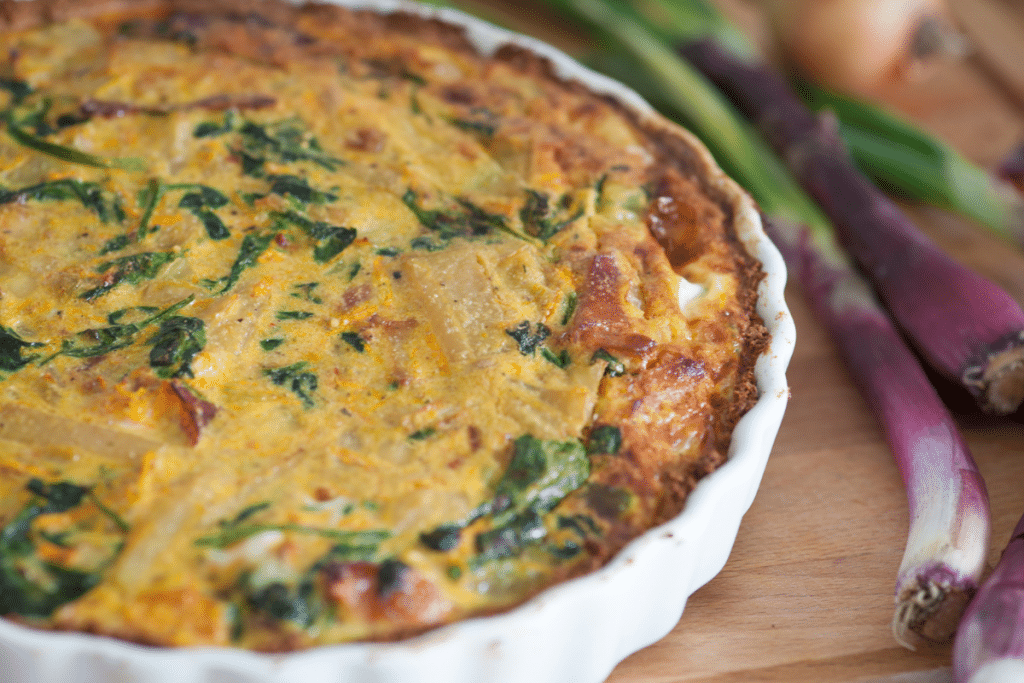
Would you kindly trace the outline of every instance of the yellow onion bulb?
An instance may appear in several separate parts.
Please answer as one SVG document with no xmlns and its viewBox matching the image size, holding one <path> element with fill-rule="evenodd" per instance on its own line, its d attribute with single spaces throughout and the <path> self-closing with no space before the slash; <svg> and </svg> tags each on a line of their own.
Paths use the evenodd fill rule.
<svg viewBox="0 0 1024 683">
<path fill-rule="evenodd" d="M 763 0 L 774 32 L 786 59 L 804 75 L 831 89 L 850 94 L 866 96 L 883 90 L 892 83 L 905 81 L 928 71 L 928 67 L 944 56 L 962 55 L 965 48 L 963 40 L 953 26 L 948 8 L 943 0 Z"/>
</svg>

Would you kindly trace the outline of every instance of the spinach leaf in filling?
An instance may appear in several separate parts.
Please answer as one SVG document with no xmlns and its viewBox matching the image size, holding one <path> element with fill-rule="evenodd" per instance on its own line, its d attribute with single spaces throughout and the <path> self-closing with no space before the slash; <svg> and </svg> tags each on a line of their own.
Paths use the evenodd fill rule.
<svg viewBox="0 0 1024 683">
<path fill-rule="evenodd" d="M 297 120 L 285 120 L 274 123 L 262 125 L 251 122 L 244 122 L 239 130 L 242 141 L 241 149 L 250 157 L 259 160 L 261 164 L 267 161 L 275 161 L 286 163 L 301 161 L 309 161 L 331 172 L 343 165 L 344 161 L 328 154 L 323 150 L 316 138 L 305 131 Z"/>
<path fill-rule="evenodd" d="M 408 189 L 402 196 L 402 201 L 413 213 L 422 225 L 438 238 L 446 242 L 457 237 L 479 237 L 493 234 L 497 230 L 521 239 L 524 237 L 511 229 L 502 215 L 490 213 L 465 198 L 456 199 L 453 206 L 447 209 L 425 209 L 418 202 L 418 197 L 412 189 Z M 442 247 L 438 245 L 427 246 L 427 242 L 420 242 L 418 248 L 430 248 L 434 250 Z"/>
<path fill-rule="evenodd" d="M 519 554 L 525 546 L 541 541 L 547 536 L 548 532 L 543 520 L 536 510 L 528 508 L 522 512 L 514 515 L 506 521 L 490 530 L 479 533 L 475 538 L 475 548 L 478 554 L 476 562 L 513 557 Z"/>
<path fill-rule="evenodd" d="M 611 377 L 617 377 L 625 374 L 625 365 L 617 358 L 602 348 L 594 352 L 591 357 L 590 362 L 593 363 L 599 360 L 604 360 L 607 364 L 603 375 Z"/>
<path fill-rule="evenodd" d="M 310 579 L 303 580 L 292 586 L 282 581 L 276 581 L 260 586 L 252 585 L 250 574 L 242 584 L 242 593 L 245 606 L 249 609 L 273 620 L 291 622 L 303 628 L 311 626 L 323 610 L 323 601 L 317 593 L 314 583 Z"/>
<path fill-rule="evenodd" d="M 96 357 L 132 345 L 136 340 L 138 333 L 150 326 L 164 320 L 191 303 L 195 297 L 190 296 L 160 311 L 149 307 L 116 311 L 108 316 L 109 326 L 101 328 L 91 328 L 75 334 L 72 338 L 62 340 L 60 350 L 40 362 L 44 363 L 60 355 L 78 358 Z M 134 323 L 125 323 L 119 322 L 129 310 L 139 310 L 148 316 Z"/>
<path fill-rule="evenodd" d="M 12 97 L 11 105 L 16 105 L 30 95 L 33 91 L 32 86 L 27 82 L 16 78 L 0 78 L 0 89 L 8 93 Z"/>
<path fill-rule="evenodd" d="M 270 351 L 276 348 L 285 342 L 284 338 L 277 337 L 275 338 L 269 338 L 261 340 L 260 341 L 261 348 L 265 351 Z"/>
<path fill-rule="evenodd" d="M 0 189 L 0 204 L 28 201 L 77 201 L 84 207 L 94 212 L 103 223 L 122 222 L 125 218 L 120 198 L 116 193 L 108 192 L 96 183 L 83 181 L 72 178 L 62 179 L 44 182 L 16 189 Z"/>
<path fill-rule="evenodd" d="M 102 255 L 123 249 L 144 239 L 148 233 L 157 229 L 150 227 L 149 222 L 156 207 L 165 190 L 163 183 L 159 178 L 153 178 L 138 193 L 138 203 L 142 210 L 142 214 L 135 230 L 126 234 L 118 235 L 107 241 L 98 253 Z"/>
<path fill-rule="evenodd" d="M 578 306 L 578 295 L 574 292 L 570 292 L 566 297 L 563 307 L 563 312 L 561 322 L 563 326 L 568 325 Z"/>
<path fill-rule="evenodd" d="M 39 354 L 33 354 L 26 356 L 22 355 L 24 350 L 44 346 L 44 344 L 37 342 L 29 342 L 22 340 L 12 329 L 0 326 L 0 371 L 15 372 L 37 358 Z"/>
<path fill-rule="evenodd" d="M 563 349 L 557 354 L 548 348 L 546 347 L 542 349 L 541 354 L 543 358 L 560 368 L 567 368 L 571 363 L 571 357 L 567 349 Z"/>
<path fill-rule="evenodd" d="M 620 450 L 622 439 L 620 428 L 613 425 L 600 425 L 593 428 L 588 436 L 586 448 L 588 454 L 616 454 Z"/>
<path fill-rule="evenodd" d="M 187 210 L 195 216 L 203 225 L 211 239 L 222 240 L 230 237 L 230 232 L 221 218 L 213 210 L 222 207 L 229 203 L 229 198 L 219 191 L 211 187 L 198 185 L 195 189 L 186 193 L 179 202 L 179 207 Z"/>
<path fill-rule="evenodd" d="M 313 251 L 314 260 L 318 263 L 327 263 L 349 246 L 355 239 L 357 235 L 356 229 L 342 226 L 336 226 L 320 221 L 314 221 L 294 211 L 288 211 L 275 214 L 274 219 L 280 222 L 293 225 L 301 230 L 316 242 Z"/>
<path fill-rule="evenodd" d="M 530 235 L 546 242 L 557 233 L 584 215 L 582 207 L 571 212 L 571 198 L 566 194 L 556 203 L 552 203 L 548 194 L 532 190 L 527 190 L 527 199 L 520 212 L 520 218 L 523 223 L 525 231 Z"/>
<path fill-rule="evenodd" d="M 157 332 L 150 340 L 152 347 L 149 357 L 150 366 L 154 368 L 157 375 L 164 378 L 192 377 L 193 373 L 190 364 L 194 356 L 202 350 L 206 344 L 205 323 L 199 318 L 180 316 L 173 316 L 162 321 Z"/>
<path fill-rule="evenodd" d="M 521 355 L 534 355 L 538 347 L 550 334 L 550 329 L 542 323 L 538 323 L 534 333 L 530 322 L 524 320 L 513 328 L 506 330 L 506 333 L 516 341 Z"/>
<path fill-rule="evenodd" d="M 322 304 L 323 300 L 313 292 L 318 288 L 320 283 L 316 282 L 310 282 L 308 283 L 299 283 L 292 286 L 289 295 L 294 298 L 302 299 L 317 304 Z"/>
<path fill-rule="evenodd" d="M 180 254 L 168 250 L 168 252 L 145 252 L 117 258 L 100 264 L 96 269 L 98 273 L 103 274 L 103 283 L 82 293 L 80 298 L 91 302 L 122 284 L 137 284 L 143 281 L 155 278 L 163 266 L 177 258 Z"/>
<path fill-rule="evenodd" d="M 312 408 L 315 404 L 313 397 L 318 385 L 318 379 L 316 374 L 306 371 L 308 363 L 303 361 L 285 367 L 265 369 L 264 374 L 276 385 L 287 388 L 297 396 L 305 408 Z"/>
<path fill-rule="evenodd" d="M 278 233 L 274 232 L 253 232 L 248 234 L 243 239 L 239 251 L 228 275 L 212 280 L 203 280 L 203 285 L 212 288 L 217 288 L 216 293 L 220 294 L 228 291 L 235 285 L 245 270 L 255 266 L 260 255 L 267 249 Z"/>
<path fill-rule="evenodd" d="M 365 349 L 365 340 L 361 337 L 359 333 L 351 331 L 347 331 L 339 334 L 339 337 L 347 344 L 357 352 L 362 353 Z"/>
<path fill-rule="evenodd" d="M 56 608 L 81 596 L 99 583 L 103 571 L 118 554 L 123 542 L 122 534 L 129 529 L 122 520 L 94 497 L 89 488 L 66 481 L 47 483 L 34 477 L 26 487 L 33 495 L 27 504 L 0 532 L 0 614 L 16 613 L 25 616 L 49 616 Z M 97 535 L 103 539 L 105 552 L 90 565 L 82 566 L 65 565 L 39 556 L 39 544 L 49 543 L 64 548 L 74 548 L 78 532 L 86 534 L 94 545 Z M 33 522 L 42 516 L 68 512 L 91 502 L 99 514 L 76 523 L 57 533 L 33 530 Z M 103 522 L 103 517 L 113 524 L 113 529 Z"/>
<path fill-rule="evenodd" d="M 317 139 L 306 131 L 302 123 L 297 118 L 262 124 L 246 120 L 240 120 L 231 112 L 227 112 L 221 122 L 203 122 L 194 129 L 193 134 L 195 138 L 210 138 L 228 134 L 237 134 L 237 144 L 232 145 L 232 151 L 241 162 L 244 174 L 262 177 L 264 164 L 268 162 L 285 163 L 308 161 L 332 172 L 345 164 L 344 160 L 328 154 L 320 145 Z"/>
<path fill-rule="evenodd" d="M 543 512 L 549 510 L 570 493 L 584 484 L 590 472 L 589 460 L 581 443 L 576 440 L 565 441 L 541 440 L 529 435 L 523 435 L 516 439 L 512 458 L 503 476 L 497 485 L 495 500 L 499 510 L 521 511 L 532 508 Z"/>
<path fill-rule="evenodd" d="M 287 523 L 255 523 L 243 524 L 226 524 L 219 532 L 196 539 L 195 544 L 202 547 L 224 548 L 253 535 L 266 531 L 278 531 L 317 536 L 335 541 L 343 546 L 367 548 L 376 546 L 390 536 L 390 532 L 373 530 L 361 531 L 332 529 Z"/>
<path fill-rule="evenodd" d="M 39 135 L 35 134 L 24 127 L 22 121 L 17 118 L 12 110 L 8 109 L 2 117 L 5 124 L 7 134 L 16 142 L 26 147 L 68 163 L 100 168 L 119 168 L 136 171 L 144 170 L 145 164 L 140 158 L 106 158 L 85 152 L 81 150 L 52 142 Z M 30 116 L 28 123 L 32 123 Z"/>
<path fill-rule="evenodd" d="M 549 522 L 545 515 L 568 495 L 585 484 L 590 472 L 590 463 L 583 445 L 577 440 L 541 440 L 527 434 L 515 439 L 510 463 L 496 486 L 494 498 L 481 506 L 462 521 L 444 524 L 420 534 L 420 543 L 431 550 L 445 552 L 455 549 L 461 542 L 463 532 L 473 522 L 485 518 L 490 521 L 490 528 L 479 532 L 473 538 L 474 555 L 470 566 L 480 567 L 485 562 L 517 556 L 528 547 L 539 544 L 550 535 Z M 576 556 L 580 544 L 567 544 L 553 547 L 552 555 L 561 559 Z"/>
</svg>

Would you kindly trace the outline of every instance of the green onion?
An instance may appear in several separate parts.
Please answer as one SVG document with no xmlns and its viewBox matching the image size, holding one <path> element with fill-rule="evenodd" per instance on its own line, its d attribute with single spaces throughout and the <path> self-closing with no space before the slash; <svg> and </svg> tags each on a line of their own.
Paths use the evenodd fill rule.
<svg viewBox="0 0 1024 683">
<path fill-rule="evenodd" d="M 877 183 L 894 194 L 959 213 L 1018 246 L 1024 246 L 1024 197 L 1013 187 L 993 174 L 970 162 L 950 146 L 903 119 L 868 103 L 825 91 L 803 81 L 797 87 L 804 100 L 817 111 L 831 111 L 838 119 L 842 137 L 858 166 Z"/>
<path fill-rule="evenodd" d="M 683 53 L 733 98 L 739 108 L 756 123 L 802 183 L 830 217 L 842 243 L 868 275 L 894 317 L 932 367 L 963 386 L 987 412 L 1011 414 L 1024 400 L 1024 311 L 1014 299 L 994 283 L 958 263 L 921 232 L 889 197 L 876 188 L 856 167 L 829 119 L 817 116 L 803 105 L 785 80 L 762 65 L 752 65 L 733 58 L 712 41 L 706 39 L 681 46 Z"/>
<path fill-rule="evenodd" d="M 801 285 L 817 317 L 829 331 L 850 374 L 878 420 L 901 473 L 907 493 L 910 523 L 904 554 L 896 579 L 893 633 L 898 643 L 912 650 L 918 638 L 941 643 L 953 637 L 960 616 L 979 583 L 984 570 L 990 531 L 990 513 L 985 483 L 955 423 L 915 357 L 864 280 L 834 239 L 823 233 L 812 234 L 800 227 L 766 220 L 766 231 L 782 252 L 788 268 Z"/>
</svg>

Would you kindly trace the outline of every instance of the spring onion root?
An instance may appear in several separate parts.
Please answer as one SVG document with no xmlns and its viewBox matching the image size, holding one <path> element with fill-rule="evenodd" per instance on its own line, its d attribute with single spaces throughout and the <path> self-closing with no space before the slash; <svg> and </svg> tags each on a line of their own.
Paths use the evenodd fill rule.
<svg viewBox="0 0 1024 683">
<path fill-rule="evenodd" d="M 934 443 L 943 445 L 924 456 L 933 460 L 924 467 L 903 460 L 906 456 L 896 453 L 907 488 L 910 504 L 911 524 L 907 547 L 897 580 L 896 597 L 897 606 L 892 626 L 894 636 L 901 645 L 914 650 L 915 635 L 932 642 L 945 642 L 952 638 L 957 629 L 960 618 L 977 588 L 984 566 L 990 531 L 990 524 L 986 488 L 961 437 L 956 432 L 948 415 L 943 415 L 938 421 L 949 420 L 941 428 L 953 430 L 941 435 Z M 890 442 L 895 452 L 900 447 Z"/>
<path fill-rule="evenodd" d="M 1024 574 L 1024 517 L 1018 523 L 1007 546 L 994 570 L 982 585 L 964 614 L 954 642 L 952 654 L 953 675 L 955 683 L 966 683 L 972 680 L 1024 680 Z"/>
<path fill-rule="evenodd" d="M 801 102 L 785 79 L 765 66 L 735 59 L 710 38 L 680 44 L 679 49 L 692 63 L 732 99 L 739 109 L 758 126 L 804 187 L 830 217 L 843 244 L 869 276 L 891 313 L 924 357 L 937 370 L 968 390 L 984 410 L 999 414 L 1012 413 L 1024 400 L 1024 311 L 1003 289 L 953 260 L 921 232 L 899 208 L 857 169 L 839 136 L 834 117 L 815 115 Z"/>
</svg>

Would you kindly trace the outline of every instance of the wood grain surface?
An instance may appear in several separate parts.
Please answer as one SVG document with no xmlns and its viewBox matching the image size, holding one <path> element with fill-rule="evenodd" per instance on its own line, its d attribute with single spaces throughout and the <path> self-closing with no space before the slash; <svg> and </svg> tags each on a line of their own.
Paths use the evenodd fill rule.
<svg viewBox="0 0 1024 683">
<path fill-rule="evenodd" d="M 913 653 L 897 646 L 891 634 L 894 580 L 906 540 L 907 516 L 903 486 L 875 420 L 856 391 L 822 327 L 813 319 L 797 286 L 786 292 L 799 335 L 789 374 L 792 398 L 757 498 L 743 522 L 730 559 L 721 574 L 692 596 L 678 625 L 666 638 L 626 659 L 613 672 L 607 683 L 669 683 L 830 682 L 943 683 L 950 681 L 948 646 Z M 895 85 L 879 93 L 880 100 L 954 145 L 970 159 L 990 167 L 1024 138 L 1024 101 L 1007 86 L 1007 79 L 976 53 L 965 60 L 946 65 L 923 82 Z M 989 560 L 995 562 L 1024 506 L 1024 417 L 996 420 L 975 415 L 953 392 L 946 392 L 989 487 L 995 522 Z M 917 223 L 956 258 L 991 277 L 1024 303 L 1024 253 L 957 217 L 930 208 L 906 206 Z M 575 28 L 557 23 L 534 4 L 483 2 L 491 16 L 576 53 L 582 46 Z M 764 24 L 750 0 L 715 0 L 753 35 L 764 35 Z M 985 4 L 999 3 L 1024 21 L 1024 3 L 1013 0 L 984 0 Z M 976 0 L 955 0 L 959 10 L 971 12 Z"/>
</svg>

